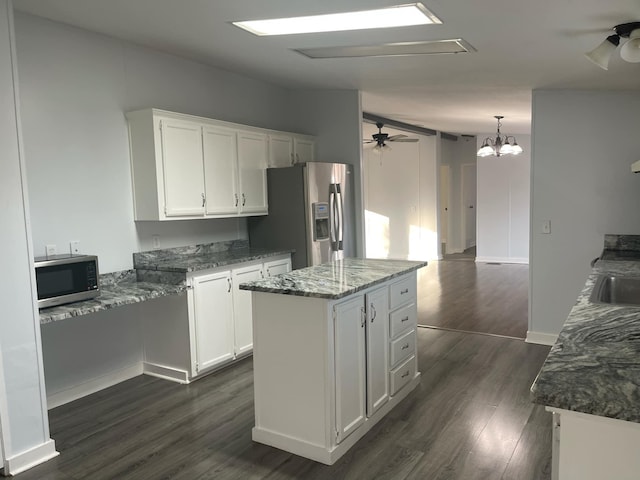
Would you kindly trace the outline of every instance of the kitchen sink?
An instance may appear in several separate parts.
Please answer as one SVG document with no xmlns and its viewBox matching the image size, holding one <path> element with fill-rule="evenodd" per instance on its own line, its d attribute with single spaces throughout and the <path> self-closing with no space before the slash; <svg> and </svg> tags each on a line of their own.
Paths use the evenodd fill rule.
<svg viewBox="0 0 640 480">
<path fill-rule="evenodd" d="M 600 275 L 597 279 L 589 300 L 594 303 L 617 305 L 631 305 L 640 306 L 640 277 L 629 277 L 614 275 Z"/>
</svg>

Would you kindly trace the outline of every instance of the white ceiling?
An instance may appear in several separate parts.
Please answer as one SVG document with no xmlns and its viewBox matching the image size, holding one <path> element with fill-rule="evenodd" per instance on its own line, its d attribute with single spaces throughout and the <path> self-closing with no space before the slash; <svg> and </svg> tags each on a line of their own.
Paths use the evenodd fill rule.
<svg viewBox="0 0 640 480">
<path fill-rule="evenodd" d="M 607 72 L 587 61 L 583 54 L 599 44 L 616 24 L 640 20 L 640 0 L 426 0 L 421 2 L 442 20 L 444 24 L 379 30 L 270 37 L 257 37 L 231 25 L 231 21 L 358 10 L 408 3 L 404 0 L 325 0 L 319 1 L 263 0 L 13 0 L 15 9 L 151 47 L 287 87 L 346 89 L 360 89 L 363 93 L 363 109 L 368 112 L 446 132 L 473 134 L 496 131 L 494 115 L 505 115 L 503 133 L 525 134 L 530 132 L 532 89 L 587 89 L 640 90 L 640 64 L 624 63 L 616 53 Z M 361 45 L 442 39 L 463 38 L 478 51 L 466 54 L 375 58 L 313 60 L 291 50 L 297 48 Z"/>
</svg>

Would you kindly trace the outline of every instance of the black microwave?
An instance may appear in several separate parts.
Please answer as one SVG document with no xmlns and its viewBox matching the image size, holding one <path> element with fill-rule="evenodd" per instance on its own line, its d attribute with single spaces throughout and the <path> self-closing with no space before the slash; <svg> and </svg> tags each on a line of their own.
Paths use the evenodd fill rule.
<svg viewBox="0 0 640 480">
<path fill-rule="evenodd" d="M 89 255 L 67 254 L 35 258 L 35 268 L 37 288 L 38 307 L 43 308 L 94 298 L 99 295 L 99 273 L 97 256 Z"/>
</svg>

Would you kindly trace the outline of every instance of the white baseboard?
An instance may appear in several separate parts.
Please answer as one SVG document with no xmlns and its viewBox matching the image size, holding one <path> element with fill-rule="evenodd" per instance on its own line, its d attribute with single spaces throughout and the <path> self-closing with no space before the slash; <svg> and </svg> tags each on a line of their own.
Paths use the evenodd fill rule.
<svg viewBox="0 0 640 480">
<path fill-rule="evenodd" d="M 529 259 L 521 257 L 497 257 L 477 256 L 475 261 L 478 263 L 500 263 L 521 264 L 529 264 Z"/>
<path fill-rule="evenodd" d="M 35 466 L 45 462 L 59 455 L 59 453 L 55 449 L 55 444 L 54 440 L 50 439 L 44 443 L 19 454 L 4 460 L 4 467 L 3 476 L 13 476 L 25 471 Z"/>
<path fill-rule="evenodd" d="M 557 339 L 558 335 L 556 334 L 551 334 L 539 332 L 527 331 L 525 342 L 538 344 L 552 346 L 554 345 Z"/>
<path fill-rule="evenodd" d="M 67 389 L 48 395 L 47 398 L 48 410 L 65 404 L 127 380 L 143 374 L 142 362 L 136 364 L 84 382 Z"/>
<path fill-rule="evenodd" d="M 143 362 L 143 372 L 144 374 L 184 384 L 190 384 L 188 372 L 183 370 L 147 362 Z"/>
</svg>

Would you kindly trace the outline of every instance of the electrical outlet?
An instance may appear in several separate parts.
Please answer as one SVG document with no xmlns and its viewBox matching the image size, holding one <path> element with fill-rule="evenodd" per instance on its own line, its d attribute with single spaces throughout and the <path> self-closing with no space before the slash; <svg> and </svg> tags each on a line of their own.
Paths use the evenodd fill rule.
<svg viewBox="0 0 640 480">
<path fill-rule="evenodd" d="M 551 225 L 550 220 L 544 220 L 542 226 L 542 233 L 545 234 L 550 234 L 551 232 Z"/>
<path fill-rule="evenodd" d="M 71 241 L 70 244 L 70 253 L 73 254 L 79 254 L 81 253 L 80 248 L 80 242 L 78 241 Z"/>
<path fill-rule="evenodd" d="M 152 238 L 152 248 L 157 250 L 161 248 L 160 237 L 159 235 L 153 235 Z"/>
<path fill-rule="evenodd" d="M 46 252 L 46 256 L 49 257 L 53 256 L 57 254 L 57 248 L 55 244 L 49 244 L 45 246 Z"/>
</svg>

